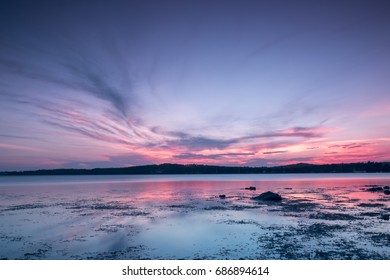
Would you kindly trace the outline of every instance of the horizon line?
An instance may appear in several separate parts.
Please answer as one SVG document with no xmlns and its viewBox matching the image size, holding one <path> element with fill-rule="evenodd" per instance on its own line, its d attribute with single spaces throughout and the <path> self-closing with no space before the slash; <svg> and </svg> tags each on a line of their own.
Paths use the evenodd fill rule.
<svg viewBox="0 0 390 280">
<path fill-rule="evenodd" d="M 189 166 L 217 167 L 224 168 L 232 168 L 237 169 L 241 168 L 256 169 L 256 168 L 269 169 L 285 167 L 302 166 L 304 165 L 309 166 L 332 166 L 341 165 L 364 164 L 390 164 L 390 161 L 361 161 L 357 162 L 350 162 L 332 163 L 318 164 L 299 162 L 299 163 L 283 165 L 267 166 L 242 166 L 220 165 L 201 164 L 193 163 L 189 164 L 169 163 L 169 162 L 158 164 L 149 164 L 128 166 L 116 167 L 107 167 L 85 168 L 63 168 L 45 169 L 23 170 L 15 171 L 17 170 L 9 171 L 0 171 L 0 174 L 15 173 L 33 172 L 48 171 L 60 171 L 58 170 L 67 171 L 72 171 L 70 170 L 79 171 L 107 170 L 113 169 L 111 170 L 120 169 L 132 168 L 143 167 L 150 167 L 154 166 L 156 167 L 166 165 L 173 165 L 186 167 Z"/>
</svg>

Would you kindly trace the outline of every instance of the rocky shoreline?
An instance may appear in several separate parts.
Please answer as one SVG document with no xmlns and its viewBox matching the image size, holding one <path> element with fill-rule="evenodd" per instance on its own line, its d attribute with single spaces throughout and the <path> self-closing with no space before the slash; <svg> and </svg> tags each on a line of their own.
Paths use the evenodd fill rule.
<svg viewBox="0 0 390 280">
<path fill-rule="evenodd" d="M 386 185 L 366 185 L 352 188 L 336 187 L 330 191 L 325 188 L 297 188 L 282 186 L 269 190 L 256 186 L 242 188 L 230 189 L 226 193 L 183 196 L 179 193 L 166 202 L 150 198 L 134 197 L 129 199 L 126 195 L 118 194 L 115 199 L 91 198 L 80 198 L 56 200 L 41 200 L 37 202 L 11 204 L 0 207 L 0 217 L 4 222 L 0 229 L 0 245 L 4 248 L 0 254 L 0 259 L 386 259 L 390 259 L 390 235 L 389 230 L 390 196 L 385 192 L 390 188 Z M 46 227 L 46 237 L 37 235 L 32 231 L 23 232 L 23 227 Z M 64 235 L 63 230 L 75 233 Z M 171 246 L 162 244 L 159 240 L 163 240 Z M 182 243 L 177 249 L 175 243 L 170 242 Z"/>
</svg>

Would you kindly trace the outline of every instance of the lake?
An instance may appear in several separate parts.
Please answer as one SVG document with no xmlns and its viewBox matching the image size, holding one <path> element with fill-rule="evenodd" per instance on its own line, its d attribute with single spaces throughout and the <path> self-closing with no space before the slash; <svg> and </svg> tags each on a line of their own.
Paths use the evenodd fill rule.
<svg viewBox="0 0 390 280">
<path fill-rule="evenodd" d="M 250 175 L 181 175 L 51 176 L 0 177 L 0 259 L 203 259 L 390 259 L 390 197 L 386 191 L 390 183 L 390 174 L 254 174 Z M 260 202 L 250 199 L 266 191 L 271 191 L 280 194 L 284 199 L 280 202 Z M 257 187 L 254 191 L 244 189 L 250 186 Z M 377 191 L 370 191 L 374 186 Z M 227 198 L 220 198 L 222 194 Z"/>
</svg>

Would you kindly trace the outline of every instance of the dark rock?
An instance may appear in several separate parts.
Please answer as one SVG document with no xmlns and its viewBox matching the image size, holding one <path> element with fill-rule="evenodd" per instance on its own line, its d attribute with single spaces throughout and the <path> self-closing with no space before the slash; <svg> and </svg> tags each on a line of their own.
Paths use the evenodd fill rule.
<svg viewBox="0 0 390 280">
<path fill-rule="evenodd" d="M 248 190 L 252 190 L 252 191 L 256 190 L 256 187 L 251 186 L 247 188 L 244 189 Z"/>
<path fill-rule="evenodd" d="M 268 201 L 281 201 L 282 199 L 282 197 L 278 194 L 268 191 L 263 193 L 258 196 L 252 198 L 253 200 Z"/>
<path fill-rule="evenodd" d="M 224 195 L 219 195 L 219 198 L 224 199 L 226 198 L 226 195 L 222 194 Z"/>
<path fill-rule="evenodd" d="M 380 213 L 374 212 L 364 212 L 360 214 L 360 216 L 375 217 L 381 216 L 380 215 Z"/>
<path fill-rule="evenodd" d="M 383 188 L 381 187 L 372 187 L 367 189 L 366 190 L 366 191 L 375 192 L 383 191 Z"/>
<path fill-rule="evenodd" d="M 383 189 L 388 190 L 390 190 L 390 186 L 387 186 L 383 187 Z"/>
<path fill-rule="evenodd" d="M 390 190 L 384 190 L 384 194 L 386 195 L 390 195 Z"/>
<path fill-rule="evenodd" d="M 209 207 L 203 208 L 204 210 L 209 211 L 219 211 L 228 210 L 228 208 L 221 206 L 213 206 Z"/>
<path fill-rule="evenodd" d="M 385 205 L 381 203 L 361 203 L 359 204 L 358 205 L 358 206 L 363 207 L 381 207 Z"/>
<path fill-rule="evenodd" d="M 390 220 L 390 215 L 388 214 L 384 214 L 380 217 L 384 220 L 388 220 L 386 221 Z"/>
</svg>

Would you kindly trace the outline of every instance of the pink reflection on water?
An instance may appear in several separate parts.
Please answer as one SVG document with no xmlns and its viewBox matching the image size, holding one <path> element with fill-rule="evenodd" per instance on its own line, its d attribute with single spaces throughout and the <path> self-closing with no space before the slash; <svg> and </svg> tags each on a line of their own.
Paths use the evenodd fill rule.
<svg viewBox="0 0 390 280">
<path fill-rule="evenodd" d="M 136 204 L 150 202 L 165 204 L 192 199 L 208 199 L 218 197 L 221 193 L 230 196 L 237 196 L 250 197 L 268 190 L 281 193 L 288 197 L 312 199 L 321 199 L 320 193 L 325 193 L 332 196 L 342 195 L 351 199 L 359 199 L 363 200 L 376 199 L 380 194 L 364 191 L 366 185 L 376 184 L 383 185 L 390 185 L 390 178 L 381 176 L 375 177 L 363 177 L 367 175 L 351 177 L 335 174 L 309 175 L 236 175 L 226 176 L 222 175 L 198 176 L 152 176 L 139 178 L 135 176 L 110 176 L 95 178 L 86 176 L 78 180 L 65 183 L 70 177 L 53 178 L 45 177 L 46 181 L 28 182 L 27 184 L 10 182 L 10 183 L 0 181 L 0 192 L 24 196 L 25 202 L 31 201 L 39 197 L 43 199 L 53 196 L 56 200 L 61 199 L 68 200 L 99 199 L 105 202 L 114 201 L 125 203 Z M 256 191 L 244 190 L 250 186 L 257 187 Z"/>
<path fill-rule="evenodd" d="M 379 218 L 390 205 L 390 197 L 381 192 L 367 192 L 368 185 L 390 185 L 390 176 L 383 174 L 378 175 L 330 174 L 303 175 L 252 175 L 150 176 L 83 176 L 31 178 L 0 178 L 0 212 L 2 219 L 0 234 L 9 237 L 0 240 L 4 252 L 13 252 L 2 256 L 23 258 L 23 253 L 34 251 L 45 243 L 56 249 L 41 258 L 71 258 L 76 255 L 85 258 L 99 252 L 110 252 L 137 245 L 152 249 L 139 258 L 193 258 L 199 254 L 210 255 L 217 259 L 223 249 L 230 246 L 237 255 L 227 255 L 231 258 L 247 257 L 248 252 L 252 252 L 251 258 L 258 257 L 252 249 L 258 247 L 258 240 L 269 234 L 279 235 L 280 231 L 288 233 L 295 229 L 298 236 L 310 225 L 322 226 L 326 223 L 331 226 L 335 223 L 345 226 L 342 230 L 337 230 L 328 246 L 330 251 L 345 250 L 334 245 L 336 240 L 351 240 L 349 236 L 343 239 L 344 230 L 355 240 L 361 239 L 371 242 L 366 233 L 374 231 L 388 233 L 388 223 Z M 279 203 L 261 203 L 254 201 L 252 197 L 268 190 L 281 194 L 284 199 Z M 16 234 L 21 235 L 27 242 L 22 241 L 15 245 Z M 122 258 L 135 258 L 126 249 Z M 301 240 L 314 239 L 310 233 Z M 245 190 L 250 186 L 256 187 L 255 191 Z M 220 199 L 219 194 L 225 194 L 227 199 Z M 363 226 L 367 232 L 362 231 Z"/>
</svg>

